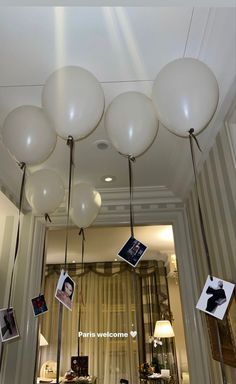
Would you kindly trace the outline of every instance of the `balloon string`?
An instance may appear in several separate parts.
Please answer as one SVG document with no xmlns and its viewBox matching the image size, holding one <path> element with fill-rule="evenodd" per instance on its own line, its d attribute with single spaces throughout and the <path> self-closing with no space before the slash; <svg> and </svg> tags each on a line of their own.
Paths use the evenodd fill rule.
<svg viewBox="0 0 236 384">
<path fill-rule="evenodd" d="M 68 245 L 69 223 L 70 202 L 71 198 L 71 189 L 72 173 L 73 157 L 73 153 L 74 141 L 72 136 L 68 136 L 67 143 L 70 149 L 69 171 L 68 190 L 68 196 L 67 213 L 66 230 L 65 251 L 64 269 L 67 271 L 67 257 Z M 56 383 L 59 384 L 60 366 L 61 347 L 62 335 L 62 324 L 63 308 L 63 304 L 59 303 L 58 327 L 57 351 L 57 366 L 56 379 Z"/>
<path fill-rule="evenodd" d="M 139 322 L 138 309 L 138 300 L 137 283 L 137 275 L 135 271 L 135 269 L 134 267 L 132 272 L 133 282 L 134 299 L 135 309 L 135 314 L 136 324 L 137 330 L 136 328 L 137 334 L 137 345 L 138 361 L 140 367 L 141 363 L 140 348 L 140 339 L 138 329 Z"/>
<path fill-rule="evenodd" d="M 79 293 L 79 308 L 78 327 L 78 332 L 80 332 L 81 320 L 81 305 L 84 305 L 84 301 L 82 287 L 84 268 L 84 253 L 85 247 L 84 245 L 85 241 L 85 237 L 84 230 L 85 229 L 81 228 L 79 234 L 79 236 L 82 236 L 81 255 L 82 262 L 81 263 L 82 274 L 81 277 L 81 289 Z M 78 336 L 78 358 L 80 355 L 80 339 Z"/>
<path fill-rule="evenodd" d="M 128 156 L 129 179 L 129 195 L 130 199 L 129 203 L 130 213 L 130 226 L 131 236 L 134 237 L 134 223 L 133 202 L 133 174 L 132 163 L 135 162 L 135 158 L 132 156 Z M 138 315 L 138 303 L 137 282 L 137 276 L 134 267 L 132 273 L 133 279 L 133 283 L 134 301 L 135 309 L 136 325 L 138 331 L 139 318 Z M 137 334 L 137 348 L 139 367 L 141 363 L 140 348 L 140 339 L 138 333 Z"/>
<path fill-rule="evenodd" d="M 39 297 L 43 291 L 44 280 L 45 278 L 44 270 L 46 253 L 46 239 L 47 233 L 45 229 L 44 236 L 43 245 L 42 264 L 41 276 L 40 287 Z M 38 365 L 38 359 L 35 359 L 34 372 L 34 377 L 38 376 L 37 375 Z M 39 339 L 38 337 L 35 348 L 35 354 L 37 355 L 38 350 L 39 346 Z M 38 321 L 37 323 L 37 335 L 39 335 L 39 329 L 40 325 Z M 45 221 L 47 222 L 48 218 L 45 217 Z M 46 213 L 45 216 L 47 215 Z"/>
<path fill-rule="evenodd" d="M 68 197 L 67 212 L 66 231 L 65 251 L 65 261 L 64 259 L 65 270 L 67 270 L 67 260 L 68 242 L 69 223 L 70 204 L 71 196 L 71 186 L 72 174 L 73 156 L 73 151 L 74 141 L 72 136 L 68 136 L 67 143 L 70 149 L 70 153 L 69 172 L 68 191 Z"/>
<path fill-rule="evenodd" d="M 23 161 L 22 163 L 17 162 L 17 163 L 20 167 L 21 170 L 23 170 L 21 185 L 20 194 L 19 206 L 18 215 L 17 234 L 16 237 L 15 250 L 13 264 L 11 274 L 10 284 L 8 300 L 7 312 L 7 314 L 10 309 L 11 305 L 12 294 L 13 280 L 15 268 L 18 252 L 19 243 L 20 225 L 20 216 L 22 208 L 23 193 L 24 189 L 25 179 L 26 169 L 26 165 Z M 0 371 L 1 373 L 3 359 L 4 351 L 4 343 L 1 343 L 0 356 Z"/>
<path fill-rule="evenodd" d="M 4 351 L 4 343 L 1 343 L 0 346 L 1 350 L 0 348 L 0 374 L 1 372 L 3 359 Z"/>
<path fill-rule="evenodd" d="M 81 228 L 79 234 L 79 236 L 82 236 L 82 246 L 81 250 L 82 260 L 82 274 L 84 271 L 84 249 L 85 235 L 84 230 L 85 229 Z"/>
<path fill-rule="evenodd" d="M 129 202 L 130 220 L 130 226 L 131 236 L 134 237 L 134 223 L 133 206 L 133 175 L 132 166 L 132 162 L 135 162 L 135 158 L 131 156 L 128 156 L 129 177 L 129 198 L 130 196 Z"/>
<path fill-rule="evenodd" d="M 221 368 L 222 380 L 223 384 L 227 384 L 227 381 L 225 369 L 223 355 L 222 351 L 220 335 L 219 330 L 219 325 L 217 319 L 214 319 L 214 320 L 216 324 L 216 333 L 218 348 L 219 352 L 220 368 Z"/>
<path fill-rule="evenodd" d="M 39 296 L 43 290 L 43 285 L 45 276 L 44 275 L 44 269 L 46 254 L 46 240 L 47 234 L 46 229 L 44 235 L 43 247 L 42 264 L 41 278 L 40 287 L 40 291 Z M 49 220 L 50 222 L 51 224 L 51 220 Z M 46 220 L 47 222 L 47 219 Z"/>
<path fill-rule="evenodd" d="M 62 323 L 63 309 L 63 305 L 60 301 L 59 306 L 58 324 L 58 330 L 57 347 L 57 365 L 56 380 L 56 384 L 58 384 L 60 383 L 59 379 L 60 375 L 60 364 L 61 350 L 62 332 Z"/>
<path fill-rule="evenodd" d="M 195 141 L 200 151 L 201 151 L 201 149 L 198 142 L 193 129 L 190 129 L 189 134 L 190 143 L 191 155 L 193 167 L 195 182 L 197 201 L 199 216 L 200 224 L 200 228 L 202 236 L 207 263 L 209 273 L 211 281 L 213 281 L 212 269 L 207 240 L 204 224 L 203 219 L 202 213 L 199 196 L 198 187 L 197 174 L 196 169 L 196 165 L 193 147 L 193 140 Z"/>
<path fill-rule="evenodd" d="M 23 163 L 18 163 L 18 164 L 23 171 L 21 184 L 20 193 L 20 197 L 18 215 L 18 220 L 17 231 L 15 249 L 14 258 L 11 275 L 10 285 L 8 303 L 8 310 L 10 309 L 12 297 L 12 293 L 13 281 L 15 267 L 17 258 L 19 245 L 20 227 L 20 218 L 22 207 L 23 194 L 25 181 L 26 168 L 26 164 L 22 162 Z"/>
</svg>

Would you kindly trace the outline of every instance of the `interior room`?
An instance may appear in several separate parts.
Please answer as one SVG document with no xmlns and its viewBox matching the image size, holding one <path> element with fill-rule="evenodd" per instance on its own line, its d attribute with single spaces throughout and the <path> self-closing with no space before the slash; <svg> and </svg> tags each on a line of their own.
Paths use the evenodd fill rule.
<svg viewBox="0 0 236 384">
<path fill-rule="evenodd" d="M 1 49 L 0 72 L 0 384 L 72 383 L 113 384 L 234 384 L 236 375 L 236 312 L 235 293 L 236 259 L 235 212 L 236 194 L 236 5 L 232 0 L 200 3 L 194 2 L 172 6 L 140 4 L 134 1 L 126 4 L 73 4 L 22 6 L 0 6 L 0 43 Z M 209 295 L 207 291 L 203 309 L 196 306 L 209 278 L 211 289 L 222 293 L 222 287 L 231 286 L 211 311 L 207 306 Z M 223 308 L 222 319 L 217 314 Z"/>
<path fill-rule="evenodd" d="M 95 338 L 82 336 L 77 339 L 73 331 L 73 323 L 80 324 L 80 332 L 91 334 L 91 330 L 106 330 L 106 323 L 111 332 L 117 329 L 125 329 L 128 325 L 131 333 L 134 328 L 135 317 L 131 312 L 131 321 L 125 318 L 127 311 L 122 310 L 127 303 L 120 290 L 125 286 L 125 296 L 130 295 L 128 301 L 131 302 L 132 312 L 134 308 L 133 298 L 134 292 L 129 293 L 126 278 L 132 281 L 124 269 L 120 271 L 121 263 L 117 254 L 119 249 L 129 236 L 130 227 L 95 227 L 86 229 L 86 239 L 84 255 L 84 265 L 85 273 L 81 276 L 81 251 L 82 241 L 77 229 L 71 229 L 69 234 L 68 262 L 70 274 L 78 286 L 78 299 L 75 296 L 74 307 L 78 301 L 82 311 L 80 317 L 78 309 L 74 311 L 75 317 L 69 324 L 69 318 L 65 319 L 63 325 L 63 333 L 67 334 L 66 340 L 68 341 L 64 346 L 63 358 L 64 372 L 70 365 L 70 357 L 76 355 L 79 347 L 81 355 L 86 355 L 87 349 L 89 357 L 93 351 L 94 361 L 99 360 L 95 352 L 96 346 L 99 350 L 100 339 L 94 344 Z M 173 351 L 169 351 L 169 360 L 166 365 L 170 366 L 177 376 L 179 371 L 187 381 L 188 371 L 187 358 L 182 317 L 174 243 L 172 228 L 169 224 L 162 226 L 139 226 L 135 228 L 135 235 L 141 242 L 146 244 L 148 248 L 142 259 L 142 268 L 150 277 L 156 268 L 156 279 L 152 281 L 154 292 L 162 291 L 156 303 L 152 302 L 152 294 L 147 299 L 145 284 L 151 284 L 151 280 L 142 283 L 144 288 L 139 290 L 138 296 L 144 295 L 142 311 L 145 311 L 144 302 L 148 301 L 148 316 L 151 320 L 147 321 L 146 313 L 141 313 L 142 325 L 145 329 L 143 337 L 144 348 L 150 362 L 157 354 L 160 365 L 164 365 L 164 359 L 165 345 L 153 348 L 154 322 L 157 317 L 172 321 L 175 337 L 175 344 L 168 345 L 169 349 L 174 348 L 179 361 L 175 367 L 173 363 Z M 40 358 L 39 367 L 45 366 L 45 362 L 55 359 L 56 353 L 56 334 L 51 331 L 52 323 L 57 322 L 58 308 L 50 309 L 50 303 L 54 303 L 55 288 L 59 273 L 64 261 L 64 248 L 65 230 L 57 229 L 48 231 L 47 242 L 45 280 L 45 294 L 49 309 L 48 314 L 41 318 L 40 327 L 41 333 L 46 339 L 48 343 L 40 352 Z M 116 367 L 112 372 L 113 376 L 108 372 L 110 381 L 117 381 L 123 369 L 123 377 L 127 377 L 126 372 L 132 363 L 128 360 L 128 366 L 124 365 L 128 357 L 125 353 L 125 361 L 117 359 L 118 354 L 122 353 L 122 347 L 121 340 L 118 340 L 115 353 L 114 363 Z M 98 365 L 89 360 L 89 371 L 95 373 L 95 377 L 101 377 L 101 382 L 107 380 L 105 372 L 107 366 L 103 360 Z M 112 352 L 114 345 L 114 340 L 110 340 L 102 347 L 105 355 Z M 91 321 L 94 307 L 104 307 L 108 308 L 98 311 L 95 322 Z M 104 301 L 104 293 L 95 299 L 96 292 L 105 290 L 112 296 Z M 106 319 L 106 311 L 111 312 L 111 318 Z M 97 270 L 99 270 L 99 280 L 95 283 Z M 160 314 L 156 313 L 157 309 L 153 310 L 153 306 L 159 307 Z M 104 276 L 112 281 L 103 283 Z M 91 277 L 93 284 L 86 285 Z M 102 317 L 99 321 L 99 313 L 104 313 Z M 116 310 L 121 313 L 118 318 Z M 112 286 L 115 292 L 111 295 Z M 119 296 L 119 304 L 115 302 Z M 85 326 L 90 323 L 89 330 Z M 93 305 L 89 304 L 93 300 Z M 133 377 L 133 381 L 138 379 Z"/>
</svg>

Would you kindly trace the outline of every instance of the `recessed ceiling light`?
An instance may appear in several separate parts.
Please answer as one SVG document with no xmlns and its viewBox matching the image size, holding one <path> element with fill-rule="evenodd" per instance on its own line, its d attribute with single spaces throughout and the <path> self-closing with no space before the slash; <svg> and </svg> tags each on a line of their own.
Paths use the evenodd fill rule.
<svg viewBox="0 0 236 384">
<path fill-rule="evenodd" d="M 93 143 L 96 145 L 97 149 L 101 150 L 105 150 L 108 149 L 109 145 L 108 141 L 106 140 L 98 140 Z"/>
<path fill-rule="evenodd" d="M 106 182 L 109 183 L 115 181 L 116 177 L 115 179 L 115 176 L 109 175 L 105 175 L 107 176 L 103 176 L 101 179 L 101 180 Z"/>
<path fill-rule="evenodd" d="M 115 258 L 114 261 L 117 261 L 117 258 Z"/>
<path fill-rule="evenodd" d="M 75 263 L 75 260 L 73 260 L 72 263 Z"/>
</svg>

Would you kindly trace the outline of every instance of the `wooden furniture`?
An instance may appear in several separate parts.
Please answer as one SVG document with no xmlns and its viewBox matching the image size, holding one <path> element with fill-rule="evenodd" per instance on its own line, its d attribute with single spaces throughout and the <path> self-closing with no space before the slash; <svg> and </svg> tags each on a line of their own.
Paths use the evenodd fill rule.
<svg viewBox="0 0 236 384">
<path fill-rule="evenodd" d="M 68 383 L 75 384 L 96 384 L 97 380 L 97 378 L 93 376 L 91 380 L 85 380 L 87 379 L 81 380 L 79 378 L 75 380 L 67 381 L 69 380 L 63 380 L 62 383 L 65 384 L 63 383 L 67 384 L 65 383 L 70 384 Z"/>
<path fill-rule="evenodd" d="M 141 383 L 144 384 L 174 384 L 175 382 L 172 377 L 166 377 L 158 376 L 160 377 L 156 377 L 154 378 L 148 377 L 144 379 L 141 379 Z"/>
<path fill-rule="evenodd" d="M 61 377 L 59 382 L 62 384 L 95 384 L 97 383 L 97 379 L 94 375 L 94 377 L 92 377 L 91 381 L 86 380 L 82 380 L 76 379 L 78 380 L 73 380 L 69 381 Z M 38 378 L 37 380 L 37 384 L 42 383 L 46 383 L 51 384 L 56 383 L 56 379 Z"/>
</svg>

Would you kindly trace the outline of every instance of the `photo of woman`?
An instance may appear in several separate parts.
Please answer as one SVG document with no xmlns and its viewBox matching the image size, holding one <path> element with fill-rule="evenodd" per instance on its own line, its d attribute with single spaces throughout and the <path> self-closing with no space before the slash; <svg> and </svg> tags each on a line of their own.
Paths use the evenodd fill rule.
<svg viewBox="0 0 236 384">
<path fill-rule="evenodd" d="M 69 275 L 62 270 L 58 282 L 55 297 L 64 305 L 70 310 L 72 310 L 72 306 L 74 291 L 75 284 L 73 280 L 71 279 Z"/>
<path fill-rule="evenodd" d="M 147 249 L 147 246 L 146 246 L 139 241 L 133 237 L 131 236 L 119 252 L 118 255 L 120 257 L 132 266 L 136 268 L 136 266 Z"/>
</svg>

